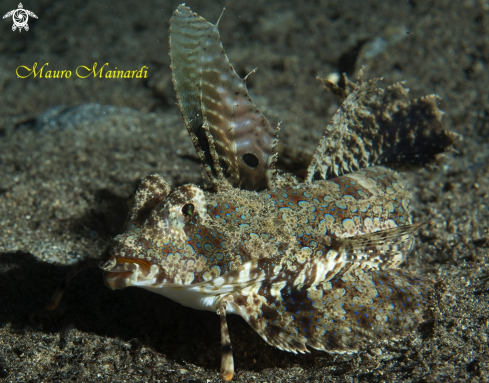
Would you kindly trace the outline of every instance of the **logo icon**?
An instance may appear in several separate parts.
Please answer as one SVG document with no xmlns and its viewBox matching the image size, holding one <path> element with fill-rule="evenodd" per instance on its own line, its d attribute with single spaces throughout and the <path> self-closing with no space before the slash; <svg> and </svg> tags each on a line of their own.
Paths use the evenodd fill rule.
<svg viewBox="0 0 489 383">
<path fill-rule="evenodd" d="M 14 31 L 18 28 L 20 33 L 23 28 L 27 31 L 29 30 L 28 22 L 29 16 L 33 17 L 37 19 L 39 17 L 32 12 L 28 10 L 24 9 L 22 3 L 19 3 L 18 8 L 9 12 L 3 16 L 3 19 L 7 18 L 12 16 L 13 20 L 13 24 L 12 29 Z"/>
</svg>

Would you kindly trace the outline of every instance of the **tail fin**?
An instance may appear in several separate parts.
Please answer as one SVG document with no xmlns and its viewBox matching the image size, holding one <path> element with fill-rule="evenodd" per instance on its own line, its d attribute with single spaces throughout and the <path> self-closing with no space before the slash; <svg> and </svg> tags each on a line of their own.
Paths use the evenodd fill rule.
<svg viewBox="0 0 489 383">
<path fill-rule="evenodd" d="M 435 104 L 439 96 L 429 95 L 411 101 L 407 99 L 408 89 L 403 87 L 402 82 L 391 85 L 384 89 L 376 87 L 376 82 L 382 79 L 374 79 L 367 82 L 361 81 L 361 71 L 358 83 L 353 83 L 344 76 L 345 88 L 341 88 L 327 80 L 321 79 L 326 89 L 340 97 L 344 101 L 326 129 L 308 168 L 306 180 L 311 181 L 316 178 L 327 179 L 374 165 L 391 164 L 417 164 L 421 165 L 431 162 L 453 144 L 456 134 L 444 130 L 441 121 L 442 113 Z"/>
</svg>

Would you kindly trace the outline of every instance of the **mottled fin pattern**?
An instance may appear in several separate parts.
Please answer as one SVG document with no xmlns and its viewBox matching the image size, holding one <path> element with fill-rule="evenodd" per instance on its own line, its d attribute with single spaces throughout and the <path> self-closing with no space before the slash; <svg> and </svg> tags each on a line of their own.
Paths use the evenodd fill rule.
<svg viewBox="0 0 489 383">
<path fill-rule="evenodd" d="M 382 230 L 372 233 L 345 238 L 340 239 L 336 238 L 331 239 L 331 247 L 337 251 L 339 255 L 342 255 L 342 260 L 350 262 L 359 262 L 364 263 L 379 269 L 396 268 L 403 262 L 414 246 L 414 235 L 417 230 L 425 224 L 419 223 Z"/>
<path fill-rule="evenodd" d="M 454 142 L 455 134 L 445 131 L 441 123 L 442 112 L 436 106 L 437 96 L 431 95 L 410 101 L 407 98 L 408 89 L 403 87 L 403 83 L 397 83 L 384 89 L 374 86 L 379 79 L 375 79 L 363 82 L 360 74 L 358 83 L 354 83 L 343 77 L 345 87 L 341 88 L 326 80 L 320 79 L 326 88 L 344 100 L 342 104 L 327 127 L 308 168 L 306 180 L 326 179 L 371 166 L 385 164 L 424 164 L 434 160 Z"/>
<path fill-rule="evenodd" d="M 377 270 L 358 263 L 345 263 L 334 276 L 314 285 L 308 284 L 297 285 L 286 279 L 261 283 L 256 289 L 255 298 L 236 294 L 234 301 L 243 314 L 242 315 L 264 340 L 270 344 L 287 351 L 304 353 L 308 351 L 306 346 L 334 353 L 353 353 L 363 348 L 370 342 L 375 342 L 379 340 L 400 339 L 415 329 L 418 324 L 423 321 L 422 313 L 426 306 L 426 292 L 432 282 L 398 269 Z"/>
<path fill-rule="evenodd" d="M 271 165 L 274 160 L 273 149 L 276 132 L 265 117 L 260 113 L 248 94 L 245 81 L 236 74 L 224 51 L 216 25 L 210 23 L 182 4 L 175 11 L 171 20 L 170 37 L 170 57 L 173 82 L 178 101 L 186 126 L 211 182 L 215 186 L 229 184 L 234 187 L 249 190 L 262 190 L 271 186 Z"/>
<path fill-rule="evenodd" d="M 422 224 L 416 224 L 393 228 L 355 237 L 332 240 L 329 252 L 308 262 L 281 269 L 280 273 L 271 273 L 244 288 L 239 289 L 224 298 L 268 343 L 286 351 L 305 353 L 308 347 L 335 353 L 353 353 L 364 347 L 368 342 L 402 338 L 415 329 L 418 324 L 423 321 L 422 314 L 426 305 L 426 292 L 432 282 L 427 279 L 419 278 L 396 267 L 402 260 L 402 253 L 408 253 L 413 244 L 415 232 Z M 242 270 L 239 275 L 244 277 Z"/>
</svg>

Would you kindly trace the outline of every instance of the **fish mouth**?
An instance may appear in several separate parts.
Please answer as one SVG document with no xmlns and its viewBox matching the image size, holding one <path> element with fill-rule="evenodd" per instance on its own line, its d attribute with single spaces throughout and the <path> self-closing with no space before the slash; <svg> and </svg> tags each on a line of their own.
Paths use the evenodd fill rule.
<svg viewBox="0 0 489 383">
<path fill-rule="evenodd" d="M 100 266 L 104 273 L 103 279 L 106 286 L 113 290 L 118 289 L 123 289 L 130 286 L 150 286 L 156 283 L 156 277 L 159 271 L 158 266 L 149 262 L 140 259 L 128 258 L 114 257 Z"/>
</svg>

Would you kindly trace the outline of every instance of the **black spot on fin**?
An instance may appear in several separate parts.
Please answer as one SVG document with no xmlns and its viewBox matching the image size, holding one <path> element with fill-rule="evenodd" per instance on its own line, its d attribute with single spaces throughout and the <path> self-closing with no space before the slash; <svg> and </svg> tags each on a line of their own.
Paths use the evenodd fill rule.
<svg viewBox="0 0 489 383">
<path fill-rule="evenodd" d="M 197 152 L 212 184 L 216 187 L 230 185 L 234 187 L 249 190 L 261 190 L 271 187 L 275 161 L 274 148 L 276 141 L 277 129 L 272 129 L 269 122 L 260 112 L 249 96 L 244 79 L 237 75 L 224 51 L 217 26 L 208 22 L 182 4 L 177 9 L 172 16 L 170 32 L 170 54 L 173 83 L 182 115 Z"/>
</svg>

